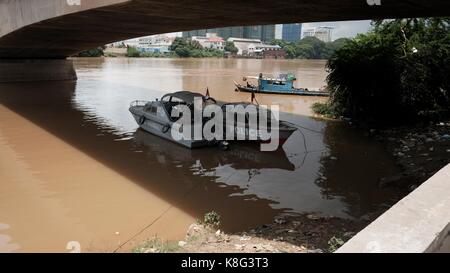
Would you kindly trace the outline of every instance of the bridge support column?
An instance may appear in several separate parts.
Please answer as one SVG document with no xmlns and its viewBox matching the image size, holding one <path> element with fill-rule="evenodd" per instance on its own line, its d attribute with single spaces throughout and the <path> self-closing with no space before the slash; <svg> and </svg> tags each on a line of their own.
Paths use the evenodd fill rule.
<svg viewBox="0 0 450 273">
<path fill-rule="evenodd" d="M 76 72 L 74 68 L 72 60 L 62 59 L 0 59 L 0 83 L 11 82 L 47 81 L 72 80 L 77 80 Z"/>
</svg>

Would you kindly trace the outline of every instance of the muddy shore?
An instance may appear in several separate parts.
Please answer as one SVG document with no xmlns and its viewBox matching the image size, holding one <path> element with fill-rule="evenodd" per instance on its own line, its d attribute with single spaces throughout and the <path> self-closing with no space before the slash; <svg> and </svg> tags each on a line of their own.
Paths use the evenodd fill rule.
<svg viewBox="0 0 450 273">
<path fill-rule="evenodd" d="M 380 187 L 394 187 L 405 193 L 410 192 L 419 186 L 438 171 L 450 162 L 450 120 L 440 122 L 412 127 L 402 127 L 377 131 L 378 130 L 372 130 L 368 133 L 377 140 L 383 143 L 390 154 L 395 157 L 396 163 L 400 168 L 401 172 L 395 176 L 382 178 L 380 182 Z"/>
<path fill-rule="evenodd" d="M 184 240 L 175 242 L 164 242 L 156 238 L 147 241 L 135 248 L 133 251 L 143 253 L 168 252 L 208 253 L 213 252 L 244 253 L 267 252 L 321 253 L 326 252 L 332 252 L 384 212 L 382 209 L 361 220 L 352 220 L 313 214 L 292 214 L 276 218 L 273 222 L 244 232 L 232 234 L 225 234 L 218 229 L 199 224 L 192 224 L 189 229 Z M 450 163 L 450 121 L 436 123 L 412 127 L 401 127 L 382 130 L 371 129 L 365 134 L 384 144 L 387 150 L 394 158 L 401 171 L 396 175 L 380 179 L 379 187 L 394 187 L 398 192 L 399 200 L 413 190 L 446 165 Z"/>
<path fill-rule="evenodd" d="M 165 242 L 157 238 L 153 238 L 148 240 L 137 247 L 132 251 L 140 253 L 177 252 L 190 253 L 281 253 L 317 253 L 332 252 L 344 242 L 349 239 L 365 226 L 369 223 L 365 221 L 355 221 L 312 214 L 307 214 L 303 215 L 287 215 L 276 218 L 273 222 L 245 232 L 228 234 L 210 226 L 199 223 L 195 223 L 190 226 L 183 241 Z"/>
</svg>

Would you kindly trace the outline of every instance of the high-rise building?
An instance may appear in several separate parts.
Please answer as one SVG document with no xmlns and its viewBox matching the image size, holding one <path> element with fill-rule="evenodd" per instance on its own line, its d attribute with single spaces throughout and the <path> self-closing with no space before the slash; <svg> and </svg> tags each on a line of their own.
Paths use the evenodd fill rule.
<svg viewBox="0 0 450 273">
<path fill-rule="evenodd" d="M 260 39 L 264 42 L 268 43 L 275 39 L 275 30 L 276 26 L 274 25 L 263 25 L 262 28 L 262 35 Z"/>
<path fill-rule="evenodd" d="M 302 29 L 302 25 L 299 23 L 295 23 L 293 24 L 283 24 L 282 27 L 282 40 L 290 42 L 296 42 L 300 40 L 301 38 Z"/>
<path fill-rule="evenodd" d="M 190 38 L 194 36 L 206 36 L 207 30 L 205 29 L 200 29 L 202 30 L 198 30 L 186 31 L 182 32 L 182 37 L 185 38 Z"/>
<path fill-rule="evenodd" d="M 231 37 L 235 37 L 242 38 L 243 36 L 244 28 L 242 27 L 226 27 L 222 28 L 208 29 L 207 33 L 216 33 L 217 35 L 218 36 L 224 38 L 225 40 Z"/>
<path fill-rule="evenodd" d="M 307 29 L 303 32 L 303 37 L 315 37 L 324 42 L 331 42 L 332 40 L 332 27 L 324 26 L 320 26 L 322 27 L 318 27 Z"/>
<path fill-rule="evenodd" d="M 261 39 L 262 35 L 262 26 L 245 26 L 244 29 L 244 33 L 243 31 L 244 37 L 242 38 L 251 39 Z"/>
<path fill-rule="evenodd" d="M 231 37 L 240 38 L 255 39 L 259 39 L 263 41 L 268 42 L 272 41 L 275 37 L 275 25 L 264 25 L 264 26 L 226 27 L 222 28 L 206 29 L 201 30 L 187 31 L 182 33 L 182 37 L 186 38 L 190 38 L 194 36 L 206 36 L 206 33 L 217 33 L 217 36 L 224 38 L 226 40 Z"/>
<path fill-rule="evenodd" d="M 269 42 L 275 39 L 275 25 L 261 25 L 257 26 L 248 26 L 244 27 L 243 38 L 250 39 L 258 39 L 264 42 Z"/>
</svg>

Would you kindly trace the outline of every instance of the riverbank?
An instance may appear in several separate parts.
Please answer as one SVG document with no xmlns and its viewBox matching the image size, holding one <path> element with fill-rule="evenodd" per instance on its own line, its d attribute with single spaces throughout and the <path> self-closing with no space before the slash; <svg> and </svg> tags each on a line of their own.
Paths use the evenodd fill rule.
<svg viewBox="0 0 450 273">
<path fill-rule="evenodd" d="M 352 237 L 369 223 L 368 221 L 358 221 L 315 214 L 299 214 L 295 215 L 287 215 L 275 218 L 273 222 L 244 232 L 236 233 L 225 233 L 220 230 L 201 223 L 195 223 L 190 226 L 183 241 L 167 241 L 157 238 L 150 239 L 133 249 L 133 252 L 144 253 L 178 252 L 185 253 L 299 253 L 318 253 L 333 252 L 346 241 Z"/>
<path fill-rule="evenodd" d="M 412 191 L 446 165 L 450 163 L 450 120 L 427 124 L 423 124 L 412 126 L 399 127 L 382 130 L 370 130 L 368 134 L 384 144 L 389 153 L 395 158 L 397 164 L 402 172 L 394 176 L 384 178 L 380 180 L 380 187 L 394 187 L 408 192 Z"/>
<path fill-rule="evenodd" d="M 205 253 L 226 252 L 237 253 L 278 252 L 299 253 L 316 253 L 333 252 L 380 215 L 389 208 L 385 207 L 359 220 L 352 220 L 315 214 L 305 214 L 287 215 L 277 218 L 271 223 L 243 232 L 231 234 L 224 233 L 219 230 L 200 224 L 192 224 L 189 229 L 184 240 L 173 242 L 164 242 L 156 238 L 148 241 L 135 248 L 133 252 L 146 253 L 169 252 Z M 366 132 L 366 136 L 382 143 L 387 151 L 393 156 L 399 168 L 400 173 L 379 179 L 379 188 L 392 187 L 398 192 L 398 201 L 405 196 L 450 162 L 450 121 L 436 123 L 411 127 L 400 127 L 381 130 L 372 129 Z"/>
<path fill-rule="evenodd" d="M 404 196 L 416 188 L 432 176 L 443 167 L 450 163 L 450 120 L 446 119 L 442 121 L 424 123 L 417 123 L 416 125 L 398 126 L 394 126 L 382 129 L 367 129 L 364 124 L 353 123 L 352 120 L 340 119 L 361 130 L 366 130 L 365 134 L 370 137 L 383 144 L 388 153 L 394 157 L 396 164 L 401 170 L 398 174 L 380 179 L 379 184 L 380 188 L 389 187 L 393 187 L 401 191 L 400 195 Z M 337 119 L 334 113 L 330 112 L 327 103 L 317 103 L 312 106 L 313 112 L 322 119 Z"/>
</svg>

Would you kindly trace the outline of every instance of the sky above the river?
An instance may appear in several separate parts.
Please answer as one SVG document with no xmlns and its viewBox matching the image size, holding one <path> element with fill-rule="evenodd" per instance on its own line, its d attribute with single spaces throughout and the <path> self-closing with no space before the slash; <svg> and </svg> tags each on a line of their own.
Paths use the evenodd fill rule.
<svg viewBox="0 0 450 273">
<path fill-rule="evenodd" d="M 307 23 L 303 23 L 302 26 L 303 30 L 310 28 L 316 27 L 323 26 L 333 27 L 332 35 L 332 39 L 335 40 L 341 38 L 351 38 L 355 37 L 358 33 L 366 33 L 370 28 L 370 20 L 362 20 L 360 21 L 349 21 L 329 22 Z M 282 25 L 276 25 L 276 31 L 275 35 L 277 39 L 281 38 L 281 33 Z M 170 33 L 170 36 L 181 36 L 181 32 Z"/>
<path fill-rule="evenodd" d="M 304 23 L 301 27 L 304 29 L 322 26 L 328 26 L 333 27 L 332 35 L 332 39 L 335 40 L 341 38 L 351 38 L 355 37 L 358 33 L 365 33 L 371 28 L 370 24 L 371 20 L 363 20 L 361 21 L 352 21 L 330 22 L 308 23 Z"/>
</svg>

